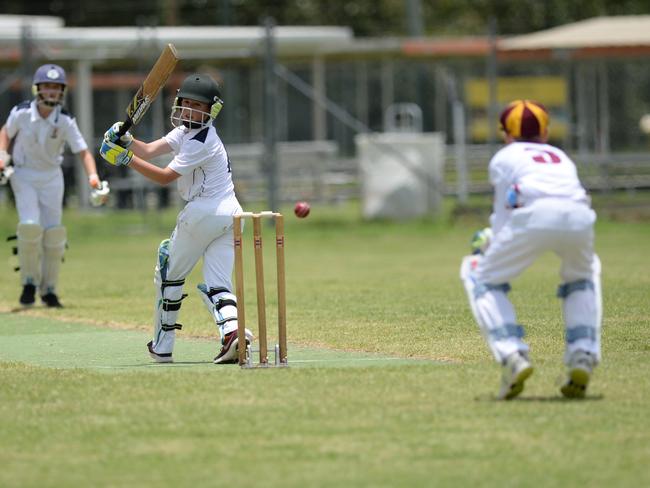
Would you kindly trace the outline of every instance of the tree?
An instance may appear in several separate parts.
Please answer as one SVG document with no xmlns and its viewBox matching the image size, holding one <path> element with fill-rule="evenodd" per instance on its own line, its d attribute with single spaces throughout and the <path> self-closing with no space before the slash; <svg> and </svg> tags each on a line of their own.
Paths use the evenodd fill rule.
<svg viewBox="0 0 650 488">
<path fill-rule="evenodd" d="M 405 36 L 407 32 L 407 0 L 333 0 L 326 2 L 319 0 L 137 0 L 114 0 L 102 3 L 91 0 L 5 0 L 4 14 L 51 15 L 63 17 L 66 25 L 73 26 L 178 25 L 259 25 L 262 18 L 269 15 L 275 18 L 278 25 L 334 25 L 351 27 L 357 37 Z M 544 29 L 596 16 L 650 14 L 650 3 L 645 0 L 503 0 L 420 0 L 424 19 L 425 35 L 442 35 L 457 36 L 486 34 L 489 16 L 496 16 L 500 34 L 520 34 Z"/>
</svg>

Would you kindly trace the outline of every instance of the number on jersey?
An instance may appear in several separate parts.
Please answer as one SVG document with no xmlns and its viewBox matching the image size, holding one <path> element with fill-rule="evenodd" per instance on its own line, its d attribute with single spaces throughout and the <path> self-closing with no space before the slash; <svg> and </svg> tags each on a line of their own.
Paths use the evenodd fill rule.
<svg viewBox="0 0 650 488">
<path fill-rule="evenodd" d="M 542 150 L 534 148 L 526 148 L 526 151 L 530 151 L 531 159 L 537 163 L 546 164 L 550 163 L 557 164 L 561 162 L 561 158 L 553 152 L 548 150 Z"/>
</svg>

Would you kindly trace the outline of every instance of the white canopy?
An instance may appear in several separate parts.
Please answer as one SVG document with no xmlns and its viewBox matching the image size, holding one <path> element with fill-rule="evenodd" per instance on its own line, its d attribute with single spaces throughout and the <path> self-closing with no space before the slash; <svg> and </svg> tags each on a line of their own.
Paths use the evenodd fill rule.
<svg viewBox="0 0 650 488">
<path fill-rule="evenodd" d="M 521 35 L 501 40 L 499 44 L 499 51 L 526 50 L 559 49 L 608 48 L 628 47 L 629 48 L 637 46 L 650 47 L 650 15 L 641 15 L 637 16 L 627 16 L 597 17 L 529 34 Z"/>
</svg>

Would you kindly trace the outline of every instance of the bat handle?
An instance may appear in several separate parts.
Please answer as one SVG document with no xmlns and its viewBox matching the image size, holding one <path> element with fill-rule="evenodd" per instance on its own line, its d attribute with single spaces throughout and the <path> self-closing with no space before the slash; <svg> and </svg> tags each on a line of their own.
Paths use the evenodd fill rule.
<svg viewBox="0 0 650 488">
<path fill-rule="evenodd" d="M 118 138 L 118 139 L 124 135 L 131 128 L 133 124 L 131 118 L 127 117 L 127 118 L 123 123 L 120 128 L 120 129 L 117 134 Z"/>
</svg>

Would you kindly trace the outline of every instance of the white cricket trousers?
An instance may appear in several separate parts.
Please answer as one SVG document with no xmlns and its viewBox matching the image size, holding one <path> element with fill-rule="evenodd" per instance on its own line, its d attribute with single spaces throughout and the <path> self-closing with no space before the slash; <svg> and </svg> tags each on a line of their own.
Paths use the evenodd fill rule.
<svg viewBox="0 0 650 488">
<path fill-rule="evenodd" d="M 175 330 L 182 328 L 176 321 L 184 298 L 183 289 L 186 277 L 192 270 L 199 260 L 203 257 L 203 273 L 206 289 L 221 289 L 232 290 L 232 272 L 234 260 L 233 215 L 243 210 L 234 196 L 220 201 L 210 200 L 196 200 L 188 203 L 178 216 L 176 226 L 168 242 L 163 241 L 160 245 L 154 279 L 156 287 L 156 298 L 154 306 L 154 337 L 152 343 L 153 350 L 159 354 L 172 354 L 175 342 Z M 236 321 L 231 323 L 236 327 Z"/>
<path fill-rule="evenodd" d="M 509 282 L 523 272 L 542 254 L 549 251 L 554 252 L 561 260 L 560 274 L 562 282 L 557 295 L 562 298 L 566 345 L 565 361 L 576 349 L 585 350 L 600 359 L 600 325 L 602 314 L 600 283 L 600 262 L 594 252 L 594 233 L 593 228 L 596 218 L 595 212 L 586 204 L 564 199 L 547 198 L 534 201 L 530 206 L 513 210 L 511 216 L 502 229 L 498 231 L 476 269 L 474 297 L 474 308 L 487 341 L 497 360 L 503 362 L 508 355 L 516 351 L 528 352 L 528 346 L 523 340 L 523 328 L 518 324 L 513 306 L 507 296 L 510 287 Z"/>
<path fill-rule="evenodd" d="M 61 225 L 62 219 L 62 209 L 64 189 L 64 183 L 63 174 L 59 166 L 49 170 L 38 170 L 22 167 L 17 167 L 10 181 L 15 198 L 19 222 L 24 223 L 30 222 L 39 224 L 45 229 Z"/>
<path fill-rule="evenodd" d="M 234 258 L 233 232 L 232 227 L 234 214 L 242 211 L 241 207 L 236 198 L 230 198 L 216 203 L 212 200 L 196 200 L 188 203 L 178 215 L 176 226 L 170 238 L 169 251 L 169 261 L 166 280 L 177 280 L 184 279 L 191 271 L 200 259 L 203 258 L 203 275 L 205 283 L 208 287 L 217 288 L 222 287 L 232 290 L 232 273 Z"/>
</svg>

